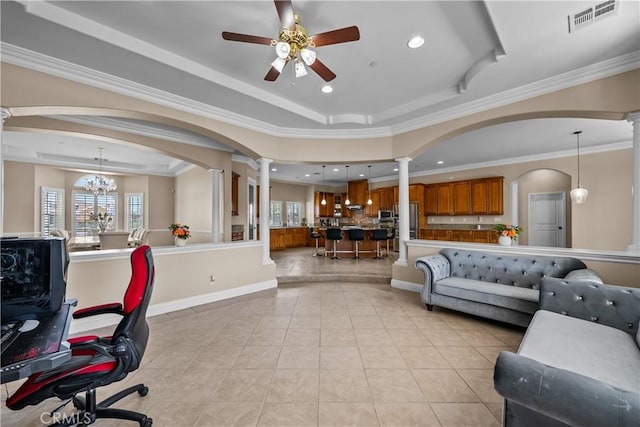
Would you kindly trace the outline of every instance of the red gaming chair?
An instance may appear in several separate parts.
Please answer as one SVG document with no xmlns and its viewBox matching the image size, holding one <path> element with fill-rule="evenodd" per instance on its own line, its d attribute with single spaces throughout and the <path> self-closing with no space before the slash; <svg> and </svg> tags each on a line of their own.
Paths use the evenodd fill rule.
<svg viewBox="0 0 640 427">
<path fill-rule="evenodd" d="M 63 400 L 72 398 L 74 406 L 80 411 L 74 416 L 64 416 L 65 421 L 53 425 L 67 426 L 76 424 L 83 425 L 92 424 L 97 418 L 111 418 L 136 421 L 140 426 L 148 427 L 152 426 L 152 419 L 143 414 L 122 409 L 110 408 L 113 403 L 135 392 L 142 396 L 148 394 L 148 387 L 140 384 L 128 388 L 96 404 L 96 388 L 124 379 L 128 373 L 136 370 L 139 366 L 147 344 L 149 329 L 146 320 L 146 313 L 152 291 L 154 276 L 153 256 L 150 247 L 145 245 L 134 250 L 131 255 L 132 275 L 122 303 L 107 304 L 76 310 L 72 316 L 77 319 L 100 314 L 113 313 L 123 316 L 111 337 L 87 336 L 69 339 L 72 351 L 72 359 L 55 369 L 31 375 L 6 402 L 8 409 L 19 410 L 28 405 L 35 405 L 50 397 L 57 397 Z M 85 396 L 78 396 L 80 392 L 85 392 Z"/>
</svg>

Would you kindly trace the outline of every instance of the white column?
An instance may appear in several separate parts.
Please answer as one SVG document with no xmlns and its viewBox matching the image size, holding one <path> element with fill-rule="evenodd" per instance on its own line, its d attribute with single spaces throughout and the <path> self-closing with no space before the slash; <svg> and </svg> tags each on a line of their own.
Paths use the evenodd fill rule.
<svg viewBox="0 0 640 427">
<path fill-rule="evenodd" d="M 211 223 L 211 242 L 216 243 L 220 242 L 222 218 L 223 219 L 221 206 L 223 205 L 222 201 L 224 196 L 221 191 L 221 178 L 222 170 L 216 169 L 211 169 L 212 189 L 212 200 Z"/>
<path fill-rule="evenodd" d="M 627 120 L 631 122 L 633 126 L 633 159 L 632 204 L 632 219 L 631 242 L 626 251 L 640 252 L 640 112 L 633 112 L 628 115 Z"/>
<path fill-rule="evenodd" d="M 4 210 L 4 178 L 3 155 L 2 157 L 3 149 L 3 139 L 2 135 L 3 131 L 3 124 L 5 119 L 10 117 L 10 113 L 8 109 L 0 106 L 0 236 L 4 235 L 3 234 Z"/>
<path fill-rule="evenodd" d="M 406 244 L 410 237 L 409 208 L 409 184 L 408 167 L 409 163 L 412 159 L 408 157 L 397 158 L 396 160 L 399 166 L 399 183 L 398 217 L 399 237 L 399 257 L 395 264 L 402 266 L 408 266 L 408 250 Z"/>
<path fill-rule="evenodd" d="M 269 166 L 273 161 L 272 159 L 262 158 L 257 160 L 260 166 L 260 210 L 261 214 L 259 228 L 260 226 L 260 239 L 263 243 L 263 265 L 272 264 L 273 261 L 270 257 L 270 238 L 269 215 L 270 210 L 269 187 Z"/>
</svg>

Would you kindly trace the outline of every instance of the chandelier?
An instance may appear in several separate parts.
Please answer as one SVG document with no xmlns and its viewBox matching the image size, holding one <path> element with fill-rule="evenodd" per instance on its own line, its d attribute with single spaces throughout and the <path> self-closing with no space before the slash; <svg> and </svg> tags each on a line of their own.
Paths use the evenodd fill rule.
<svg viewBox="0 0 640 427">
<path fill-rule="evenodd" d="M 288 61 L 293 61 L 295 73 L 296 77 L 302 77 L 308 74 L 304 64 L 310 66 L 316 61 L 316 53 L 308 47 L 315 47 L 313 38 L 309 37 L 305 28 L 299 24 L 300 18 L 297 14 L 294 15 L 295 25 L 295 31 L 288 28 L 281 28 L 278 40 L 272 40 L 271 45 L 275 47 L 277 57 L 271 64 L 280 74 Z"/>
<path fill-rule="evenodd" d="M 106 177 L 102 174 L 102 152 L 103 148 L 99 147 L 98 149 L 100 153 L 99 156 L 99 169 L 100 173 L 96 175 L 90 180 L 86 183 L 85 188 L 86 190 L 91 191 L 96 195 L 105 195 L 117 189 L 117 185 L 115 184 L 113 180 Z"/>
</svg>

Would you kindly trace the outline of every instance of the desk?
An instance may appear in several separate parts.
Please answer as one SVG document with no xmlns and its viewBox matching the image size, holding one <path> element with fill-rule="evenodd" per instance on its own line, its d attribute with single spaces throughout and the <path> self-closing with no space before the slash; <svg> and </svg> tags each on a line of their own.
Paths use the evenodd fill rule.
<svg viewBox="0 0 640 427">
<path fill-rule="evenodd" d="M 84 248 L 87 249 L 100 249 L 100 243 L 99 236 L 83 236 L 81 237 L 73 237 L 69 239 L 69 248 L 78 249 Z M 130 237 L 128 239 L 128 246 L 135 246 L 140 244 L 142 240 L 137 240 Z"/>
<path fill-rule="evenodd" d="M 61 308 L 55 315 L 39 320 L 39 325 L 31 331 L 23 332 L 1 354 L 0 383 L 5 383 L 27 377 L 33 373 L 45 371 L 52 369 L 71 359 L 70 344 L 66 341 L 68 334 L 73 312 L 72 307 L 77 306 L 77 300 L 71 299 L 64 302 Z"/>
</svg>

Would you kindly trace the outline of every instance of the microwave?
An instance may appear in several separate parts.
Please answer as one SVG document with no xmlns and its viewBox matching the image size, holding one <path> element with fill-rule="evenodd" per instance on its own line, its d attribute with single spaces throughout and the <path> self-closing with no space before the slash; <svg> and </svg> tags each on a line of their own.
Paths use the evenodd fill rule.
<svg viewBox="0 0 640 427">
<path fill-rule="evenodd" d="M 391 210 L 379 210 L 378 213 L 378 219 L 381 220 L 393 220 L 394 216 L 394 212 Z"/>
</svg>

